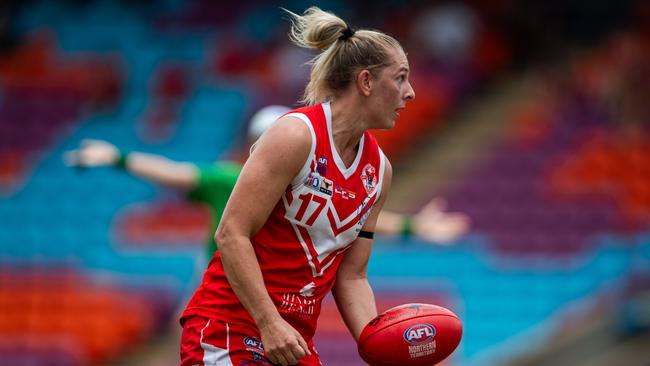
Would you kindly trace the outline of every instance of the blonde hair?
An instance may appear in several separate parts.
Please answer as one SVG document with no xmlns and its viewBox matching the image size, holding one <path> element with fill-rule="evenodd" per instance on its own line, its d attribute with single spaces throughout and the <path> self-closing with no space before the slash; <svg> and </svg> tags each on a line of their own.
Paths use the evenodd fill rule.
<svg viewBox="0 0 650 366">
<path fill-rule="evenodd" d="M 365 30 L 351 31 L 347 23 L 336 15 L 322 10 L 317 7 L 309 7 L 301 16 L 288 10 L 284 9 L 291 17 L 292 26 L 289 36 L 292 42 L 301 47 L 320 50 L 321 52 L 308 62 L 311 66 L 310 81 L 306 87 L 301 102 L 310 105 L 320 103 L 326 98 L 332 96 L 348 87 L 353 81 L 358 71 L 366 69 L 375 75 L 389 64 L 389 51 L 396 49 L 402 50 L 401 44 L 392 37 L 381 32 L 372 30 Z"/>
</svg>

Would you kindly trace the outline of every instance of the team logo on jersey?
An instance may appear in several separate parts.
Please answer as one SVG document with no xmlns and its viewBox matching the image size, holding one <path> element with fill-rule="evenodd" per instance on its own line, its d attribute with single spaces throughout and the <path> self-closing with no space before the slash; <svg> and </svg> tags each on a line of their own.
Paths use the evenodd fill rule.
<svg viewBox="0 0 650 366">
<path fill-rule="evenodd" d="M 321 192 L 326 194 L 332 197 L 333 181 L 323 177 L 321 182 L 320 191 Z"/>
<path fill-rule="evenodd" d="M 305 185 L 314 190 L 323 193 L 327 195 L 332 196 L 333 192 L 333 181 L 322 176 L 316 172 L 312 172 L 306 179 L 304 183 Z"/>
<path fill-rule="evenodd" d="M 304 318 L 309 318 L 313 317 L 316 313 L 316 308 L 318 300 L 313 298 L 310 296 L 304 296 L 298 293 L 286 293 L 282 295 L 282 302 L 278 308 L 279 312 L 287 314 L 291 313 L 298 314 Z"/>
<path fill-rule="evenodd" d="M 356 193 L 352 191 L 346 189 L 340 186 L 336 186 L 334 190 L 335 193 L 341 195 L 343 199 L 355 199 L 356 195 Z"/>
<path fill-rule="evenodd" d="M 326 172 L 328 161 L 327 157 L 323 156 L 320 156 L 317 161 L 317 166 L 316 170 L 321 176 L 325 176 L 326 174 Z"/>
<path fill-rule="evenodd" d="M 377 177 L 375 168 L 369 163 L 362 169 L 361 179 L 367 194 L 371 195 L 376 188 L 377 182 Z"/>
</svg>

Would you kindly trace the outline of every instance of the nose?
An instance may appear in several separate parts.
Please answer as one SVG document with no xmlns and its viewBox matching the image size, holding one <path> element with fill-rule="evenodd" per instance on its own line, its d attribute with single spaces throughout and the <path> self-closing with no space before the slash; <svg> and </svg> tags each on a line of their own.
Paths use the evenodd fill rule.
<svg viewBox="0 0 650 366">
<path fill-rule="evenodd" d="M 409 81 L 407 85 L 407 89 L 406 93 L 404 97 L 405 100 L 410 101 L 415 99 L 415 94 L 414 90 L 411 85 Z"/>
</svg>

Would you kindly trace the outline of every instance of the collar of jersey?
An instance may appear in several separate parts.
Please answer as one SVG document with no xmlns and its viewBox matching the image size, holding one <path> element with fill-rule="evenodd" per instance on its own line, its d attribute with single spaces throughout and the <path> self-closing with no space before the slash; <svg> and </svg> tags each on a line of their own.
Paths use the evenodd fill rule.
<svg viewBox="0 0 650 366">
<path fill-rule="evenodd" d="M 322 104 L 322 106 L 326 121 L 328 137 L 329 137 L 331 153 L 335 163 L 337 167 L 343 176 L 347 179 L 356 171 L 362 156 L 364 145 L 365 135 L 362 136 L 360 140 L 358 149 L 357 154 L 353 162 L 350 166 L 346 168 L 343 161 L 339 155 L 334 143 L 332 132 L 332 116 L 330 102 L 326 102 Z"/>
</svg>

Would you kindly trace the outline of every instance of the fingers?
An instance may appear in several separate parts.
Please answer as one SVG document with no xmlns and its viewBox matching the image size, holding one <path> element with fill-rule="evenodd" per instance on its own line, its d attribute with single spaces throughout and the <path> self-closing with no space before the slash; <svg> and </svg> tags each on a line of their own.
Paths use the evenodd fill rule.
<svg viewBox="0 0 650 366">
<path fill-rule="evenodd" d="M 289 354 L 287 355 L 287 359 L 290 365 L 296 364 L 297 362 L 308 354 L 310 354 L 309 350 L 307 346 L 302 337 L 298 335 L 296 344 L 291 345 L 289 349 Z"/>
<path fill-rule="evenodd" d="M 418 236 L 431 240 L 432 244 L 441 245 L 448 245 L 455 244 L 455 240 L 466 234 L 469 230 L 470 224 L 470 220 L 467 215 L 460 213 L 447 213 L 441 212 L 437 215 L 427 214 L 422 213 L 416 216 L 416 221 L 415 231 Z"/>
<path fill-rule="evenodd" d="M 414 231 L 419 236 L 427 239 L 438 245 L 446 245 L 455 244 L 454 241 L 468 232 L 470 225 L 470 219 L 465 213 L 448 213 L 444 211 L 447 209 L 447 203 L 443 198 L 435 197 L 430 201 L 413 217 L 414 221 Z"/>
<path fill-rule="evenodd" d="M 78 149 L 72 150 L 65 152 L 63 156 L 63 160 L 65 165 L 71 167 L 85 167 L 87 162 L 84 162 L 84 151 L 85 151 L 92 146 L 100 142 L 100 140 L 88 139 L 84 139 L 80 142 L 80 146 Z"/>
<path fill-rule="evenodd" d="M 270 350 L 265 350 L 265 355 L 272 364 L 281 364 L 279 359 L 278 358 L 275 353 Z"/>
<path fill-rule="evenodd" d="M 274 351 L 267 351 L 266 355 L 270 361 L 274 364 L 279 364 L 284 366 L 289 365 L 293 365 L 298 362 L 296 358 L 291 351 L 287 349 L 283 350 L 278 349 Z"/>
<path fill-rule="evenodd" d="M 468 215 L 457 213 L 455 214 L 450 214 L 449 220 L 451 223 L 452 227 L 454 227 L 459 234 L 465 234 L 469 229 L 470 223 L 471 221 Z"/>
<path fill-rule="evenodd" d="M 447 208 L 447 204 L 446 200 L 440 197 L 435 197 L 430 201 L 422 208 L 421 212 L 439 212 L 443 211 Z"/>
<path fill-rule="evenodd" d="M 284 366 L 289 365 L 289 362 L 284 356 L 281 352 L 276 351 L 275 353 L 271 354 L 267 354 L 267 356 L 272 363 L 275 364 L 283 365 Z"/>
<path fill-rule="evenodd" d="M 293 354 L 291 350 L 286 350 L 284 354 L 283 352 L 284 359 L 285 358 L 287 363 L 284 365 L 295 365 L 298 361 L 294 355 Z"/>
<path fill-rule="evenodd" d="M 298 333 L 295 339 L 291 342 L 286 343 L 283 347 L 267 351 L 267 356 L 272 363 L 276 363 L 282 365 L 293 365 L 298 363 L 298 361 L 307 355 L 311 355 L 309 348 L 303 338 Z"/>
<path fill-rule="evenodd" d="M 84 167 L 94 167 L 114 165 L 119 160 L 120 152 L 114 145 L 100 140 L 95 140 L 85 139 L 80 144 L 80 148 L 64 153 L 63 159 L 67 166 Z"/>
<path fill-rule="evenodd" d="M 298 331 L 285 321 L 280 318 L 277 322 L 265 326 L 260 329 L 262 341 L 266 352 L 266 356 L 273 364 L 288 365 L 294 365 L 301 359 L 310 353 L 308 345 Z"/>
<path fill-rule="evenodd" d="M 300 334 L 296 332 L 296 337 L 295 339 L 296 343 L 292 344 L 289 349 L 291 355 L 286 357 L 290 362 L 291 365 L 295 364 L 301 359 L 307 355 L 312 355 L 307 344 L 303 338 Z"/>
<path fill-rule="evenodd" d="M 304 353 L 300 358 L 304 357 L 306 355 L 311 355 L 311 353 L 307 344 L 303 338 L 301 337 L 303 336 L 298 335 L 298 341 L 301 348 Z"/>
<path fill-rule="evenodd" d="M 459 215 L 456 217 L 450 217 L 446 218 L 445 222 L 442 222 L 439 231 L 436 235 L 440 244 L 444 245 L 448 245 L 455 244 L 455 240 L 464 235 L 468 232 L 469 226 L 469 222 L 464 215 Z"/>
</svg>

